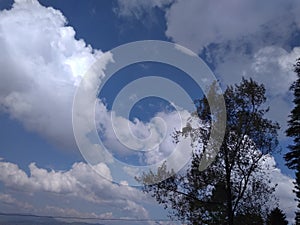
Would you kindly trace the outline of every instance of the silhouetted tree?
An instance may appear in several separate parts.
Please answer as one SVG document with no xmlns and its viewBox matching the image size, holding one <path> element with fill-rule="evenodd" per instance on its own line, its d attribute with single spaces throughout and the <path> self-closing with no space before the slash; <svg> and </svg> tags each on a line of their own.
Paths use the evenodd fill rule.
<svg viewBox="0 0 300 225">
<path fill-rule="evenodd" d="M 284 213 L 277 207 L 276 208 L 272 210 L 270 214 L 268 215 L 266 225 L 288 225 L 288 220 L 287 222 L 286 217 Z"/>
<path fill-rule="evenodd" d="M 229 86 L 224 94 L 227 116 L 225 137 L 213 163 L 203 171 L 199 171 L 199 165 L 210 152 L 207 152 L 211 129 L 212 120 L 219 117 L 211 114 L 209 105 L 206 97 L 196 101 L 197 111 L 190 119 L 186 127 L 175 133 L 175 140 L 179 142 L 183 138 L 190 136 L 193 141 L 192 145 L 194 149 L 192 160 L 187 169 L 175 174 L 171 171 L 165 165 L 158 169 L 157 173 L 151 172 L 136 179 L 144 183 L 144 191 L 151 194 L 160 204 L 169 209 L 171 218 L 178 219 L 192 225 L 207 224 L 225 224 L 229 225 L 242 224 L 240 219 L 249 217 L 254 214 L 258 225 L 267 212 L 266 204 L 273 200 L 274 186 L 270 185 L 270 180 L 266 172 L 264 162 L 267 158 L 266 154 L 271 153 L 277 146 L 277 136 L 278 124 L 263 117 L 268 110 L 262 107 L 266 100 L 264 86 L 258 84 L 252 80 L 243 79 L 239 85 Z M 215 97 L 214 101 L 218 101 L 221 96 L 213 83 L 208 94 Z M 171 176 L 171 177 L 161 182 L 154 184 L 156 180 Z"/>
<path fill-rule="evenodd" d="M 298 77 L 296 81 L 292 84 L 291 89 L 292 90 L 294 94 L 294 98 L 293 103 L 294 101 L 295 106 L 291 112 L 289 121 L 288 122 L 288 126 L 289 126 L 286 132 L 287 136 L 292 137 L 293 139 L 293 144 L 289 146 L 290 151 L 285 155 L 286 165 L 291 169 L 295 169 L 296 171 L 296 179 L 294 192 L 296 193 L 296 197 L 298 202 L 298 209 L 296 213 L 296 225 L 300 225 L 300 59 L 298 59 L 294 70 L 296 73 Z"/>
<path fill-rule="evenodd" d="M 262 216 L 263 215 L 257 214 L 246 213 L 244 214 L 237 214 L 235 217 L 235 224 L 242 225 L 265 225 L 264 220 Z"/>
</svg>

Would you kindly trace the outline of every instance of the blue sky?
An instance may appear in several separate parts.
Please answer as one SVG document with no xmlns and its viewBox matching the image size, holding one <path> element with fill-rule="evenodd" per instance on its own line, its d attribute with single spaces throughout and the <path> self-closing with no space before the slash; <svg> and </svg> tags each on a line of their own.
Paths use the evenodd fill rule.
<svg viewBox="0 0 300 225">
<path fill-rule="evenodd" d="M 292 191 L 293 173 L 285 167 L 283 157 L 290 142 L 284 135 L 288 115 L 292 107 L 292 96 L 288 89 L 296 77 L 293 71 L 293 65 L 300 54 L 300 4 L 297 0 L 251 1 L 229 2 L 187 0 L 111 1 L 82 0 L 76 1 L 42 0 L 0 0 L 0 125 L 1 140 L 0 145 L 0 165 L 2 173 L 0 177 L 0 211 L 41 214 L 46 215 L 64 215 L 101 218 L 166 218 L 166 212 L 149 197 L 140 192 L 138 188 L 114 184 L 98 176 L 89 166 L 76 145 L 72 128 L 72 104 L 76 89 L 84 74 L 97 59 L 120 45 L 135 41 L 150 40 L 170 41 L 185 46 L 201 57 L 215 75 L 223 89 L 228 85 L 238 83 L 243 76 L 247 78 L 251 77 L 265 85 L 268 97 L 267 103 L 270 107 L 269 118 L 279 122 L 281 127 L 279 134 L 281 152 L 271 157 L 269 161 L 271 166 L 276 166 L 271 174 L 278 185 L 276 194 L 279 199 L 279 205 L 287 214 L 291 222 L 295 205 Z M 123 149 L 121 144 L 112 133 L 113 129 L 108 123 L 111 115 L 111 108 L 118 93 L 126 86 L 137 79 L 152 76 L 170 79 L 185 90 L 192 99 L 201 97 L 203 92 L 186 73 L 170 65 L 152 62 L 145 62 L 128 66 L 117 72 L 105 85 L 101 90 L 99 96 L 101 100 L 96 113 L 105 146 L 119 159 L 127 163 L 137 165 L 147 163 L 151 164 L 170 155 L 171 142 L 170 137 L 158 148 L 151 153 L 146 153 L 142 156 Z M 132 132 L 136 135 L 144 138 L 148 136 L 148 126 L 155 115 L 165 119 L 168 128 L 167 133 L 174 129 L 180 116 L 168 101 L 154 97 L 138 101 L 132 109 L 129 116 Z M 102 174 L 113 180 L 117 169 L 103 163 L 97 167 Z M 123 130 L 128 120 L 118 117 L 119 130 Z M 133 101 L 140 90 L 146 87 L 140 87 L 127 98 Z M 124 173 L 131 174 L 136 172 L 130 168 L 124 169 Z M 124 179 L 120 172 L 118 180 Z M 154 132 L 154 136 L 159 139 L 159 135 Z M 108 224 L 118 224 L 118 222 L 108 222 Z"/>
</svg>

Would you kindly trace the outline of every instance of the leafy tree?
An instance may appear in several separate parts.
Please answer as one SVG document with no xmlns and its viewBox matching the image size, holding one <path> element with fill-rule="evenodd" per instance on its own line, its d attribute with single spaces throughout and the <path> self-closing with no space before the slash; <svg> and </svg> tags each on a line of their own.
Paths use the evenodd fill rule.
<svg viewBox="0 0 300 225">
<path fill-rule="evenodd" d="M 175 133 L 175 141 L 179 141 L 187 136 L 191 137 L 194 150 L 192 159 L 187 169 L 175 174 L 167 169 L 166 164 L 158 169 L 157 173 L 150 172 L 136 179 L 144 183 L 143 190 L 155 197 L 159 204 L 163 204 L 169 210 L 171 218 L 178 219 L 189 224 L 225 224 L 229 225 L 240 224 L 241 218 L 249 218 L 249 215 L 256 215 L 257 222 L 266 215 L 267 209 L 265 204 L 273 200 L 273 192 L 275 187 L 270 185 L 270 180 L 264 168 L 267 163 L 263 163 L 267 158 L 266 154 L 271 153 L 277 145 L 277 136 L 278 124 L 268 120 L 264 116 L 268 109 L 262 108 L 266 100 L 264 86 L 258 84 L 252 80 L 243 79 L 239 85 L 229 86 L 224 93 L 227 115 L 225 136 L 220 149 L 211 165 L 203 171 L 199 171 L 199 165 L 212 152 L 208 152 L 208 142 L 210 135 L 212 121 L 219 116 L 211 114 L 207 97 L 195 101 L 198 110 L 190 119 L 185 128 Z M 213 83 L 210 89 L 209 95 L 213 95 L 216 102 L 221 96 Z M 155 184 L 155 180 L 160 180 L 164 175 L 167 179 Z"/>
<path fill-rule="evenodd" d="M 241 214 L 237 214 L 235 218 L 235 224 L 250 225 L 265 225 L 264 220 L 262 216 L 263 215 L 256 214 L 247 213 L 240 215 Z"/>
<path fill-rule="evenodd" d="M 286 217 L 285 215 L 277 206 L 276 208 L 272 210 L 270 214 L 269 214 L 267 218 L 267 222 L 266 225 L 288 225 L 288 220 L 287 222 Z"/>
<path fill-rule="evenodd" d="M 296 171 L 296 177 L 295 188 L 294 192 L 296 193 L 296 197 L 298 202 L 298 210 L 296 213 L 296 224 L 299 225 L 300 223 L 300 59 L 298 59 L 294 70 L 296 73 L 298 77 L 296 81 L 292 84 L 291 89 L 293 91 L 294 95 L 294 99 L 293 101 L 295 105 L 294 109 L 291 111 L 290 118 L 288 122 L 288 128 L 286 131 L 287 136 L 292 137 L 293 139 L 294 144 L 289 146 L 290 151 L 285 155 L 286 165 L 291 169 L 295 169 Z"/>
</svg>

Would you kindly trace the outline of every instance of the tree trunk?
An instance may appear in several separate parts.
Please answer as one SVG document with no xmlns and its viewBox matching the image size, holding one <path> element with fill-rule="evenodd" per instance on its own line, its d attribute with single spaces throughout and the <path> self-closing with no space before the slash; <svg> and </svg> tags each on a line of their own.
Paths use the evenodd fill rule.
<svg viewBox="0 0 300 225">
<path fill-rule="evenodd" d="M 226 188 L 227 212 L 227 216 L 228 220 L 227 224 L 229 225 L 233 225 L 234 223 L 234 216 L 232 202 L 232 198 L 231 181 L 231 177 L 230 164 L 228 156 L 228 150 L 225 146 L 225 161 L 226 179 Z"/>
</svg>

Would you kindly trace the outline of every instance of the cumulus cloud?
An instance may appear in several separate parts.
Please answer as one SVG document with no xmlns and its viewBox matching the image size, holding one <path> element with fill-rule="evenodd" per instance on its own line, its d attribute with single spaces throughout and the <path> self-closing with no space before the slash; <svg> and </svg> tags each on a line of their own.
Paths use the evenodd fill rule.
<svg viewBox="0 0 300 225">
<path fill-rule="evenodd" d="M 175 130 L 177 130 L 177 131 L 182 129 L 181 125 L 185 126 L 191 114 L 186 111 L 181 111 L 179 112 L 175 111 L 170 113 L 163 112 L 159 112 L 156 116 L 162 119 L 165 123 L 167 127 L 166 132 L 166 136 L 163 142 L 156 148 L 152 151 L 147 152 L 145 156 L 145 161 L 146 159 L 147 164 L 151 164 L 156 163 L 167 158 L 176 150 L 178 152 L 182 152 L 182 154 L 189 154 L 187 149 L 191 148 L 190 143 L 187 142 L 188 146 L 184 145 L 183 144 L 182 149 L 176 149 L 180 147 L 178 145 L 174 143 L 174 138 L 173 138 Z M 185 157 L 180 157 L 180 153 L 179 153 L 177 157 L 177 164 L 179 164 L 181 160 L 179 159 Z M 179 115 L 178 113 L 180 113 L 180 117 Z"/>
<path fill-rule="evenodd" d="M 23 202 L 14 198 L 8 193 L 4 193 L 0 195 L 0 204 L 6 203 L 14 206 L 14 210 L 19 209 L 23 211 L 30 210 L 36 213 L 47 213 L 52 215 L 77 216 L 93 218 L 109 218 L 114 215 L 109 211 L 98 214 L 91 212 L 85 212 L 69 207 L 73 206 L 74 200 L 86 205 L 85 201 L 92 204 L 105 204 L 107 210 L 110 210 L 126 212 L 129 217 L 145 218 L 149 218 L 149 211 L 142 205 L 147 201 L 149 205 L 152 201 L 139 190 L 126 185 L 119 186 L 108 181 L 99 176 L 90 166 L 84 163 L 75 163 L 70 170 L 64 171 L 49 171 L 38 167 L 33 163 L 29 165 L 29 176 L 15 164 L 6 161 L 0 163 L 1 172 L 0 181 L 9 188 L 13 188 L 15 194 L 15 191 L 21 191 L 25 193 L 30 193 L 30 200 L 35 199 L 35 196 L 39 198 L 39 193 L 43 193 L 45 198 L 57 196 L 57 205 L 51 205 L 45 201 L 43 207 L 38 208 L 34 206 L 34 202 Z M 292 191 L 294 179 L 283 174 L 280 169 L 276 168 L 276 163 L 273 157 L 267 155 L 262 163 L 264 169 L 269 176 L 273 184 L 277 184 L 275 194 L 279 201 L 279 206 L 286 214 L 289 221 L 292 222 L 294 218 L 294 214 L 297 204 L 294 200 L 295 196 Z M 111 173 L 105 164 L 100 164 L 99 167 L 107 173 Z M 271 208 L 276 205 L 270 205 Z"/>
<path fill-rule="evenodd" d="M 98 112 L 96 118 L 98 129 L 102 136 L 101 138 L 107 149 L 115 155 L 119 156 L 138 155 L 141 164 L 152 164 L 157 163 L 163 160 L 173 152 L 176 147 L 173 136 L 175 130 L 180 130 L 182 125 L 184 127 L 190 115 L 187 110 L 167 112 L 157 112 L 154 117 L 156 119 L 149 122 L 143 122 L 136 118 L 132 121 L 120 116 L 116 116 L 113 111 L 113 117 L 103 104 L 99 104 L 97 110 Z M 115 128 L 111 125 L 115 123 Z"/>
<path fill-rule="evenodd" d="M 267 33 L 272 34 L 271 38 L 278 39 L 275 41 L 280 41 L 287 36 L 291 35 L 291 32 L 297 27 L 293 27 L 293 23 L 296 22 L 296 14 L 291 10 L 294 5 L 298 5 L 297 1 L 290 1 L 280 0 L 272 1 L 272 5 L 268 2 L 254 1 L 238 1 L 234 0 L 226 1 L 204 1 L 191 0 L 187 1 L 176 1 L 167 11 L 166 17 L 168 26 L 165 34 L 177 43 L 182 44 L 197 52 L 201 52 L 203 48 L 213 43 L 216 44 L 231 41 L 243 41 L 244 38 L 248 42 L 250 37 L 252 42 L 257 42 L 258 37 L 263 38 Z"/>
<path fill-rule="evenodd" d="M 278 0 L 272 1 L 272 4 L 256 0 L 250 2 L 245 0 L 241 1 L 232 0 L 228 1 L 218 1 L 214 0 L 209 2 L 202 0 L 185 0 L 171 1 L 161 0 L 142 2 L 144 1 L 127 1 L 119 0 L 119 13 L 124 16 L 131 17 L 139 19 L 145 15 L 145 12 L 149 12 L 151 8 L 156 7 L 163 8 L 166 12 L 166 17 L 167 25 L 166 36 L 170 38 L 175 42 L 183 45 L 198 53 L 211 44 L 216 44 L 231 41 L 238 41 L 264 44 L 264 42 L 275 43 L 285 43 L 286 39 L 299 27 L 299 17 L 297 10 L 300 6 L 297 0 Z"/>
<path fill-rule="evenodd" d="M 271 109 L 269 114 L 270 118 L 280 123 L 281 127 L 280 137 L 284 139 L 284 131 L 286 128 L 286 121 L 292 105 L 290 100 L 289 87 L 296 77 L 293 71 L 293 65 L 300 54 L 298 47 L 291 49 L 290 42 L 294 38 L 294 34 L 298 32 L 300 28 L 299 23 L 299 14 L 297 10 L 300 6 L 299 1 L 293 0 L 276 0 L 271 2 L 253 1 L 234 1 L 236 0 L 224 1 L 181 0 L 172 2 L 166 7 L 164 7 L 164 0 L 159 3 L 153 4 L 165 10 L 166 28 L 165 34 L 175 42 L 183 45 L 198 53 L 202 53 L 206 61 L 212 65 L 215 73 L 224 86 L 240 82 L 242 77 L 251 77 L 265 85 L 267 90 L 268 98 Z M 133 17 L 134 12 L 138 12 L 142 8 L 146 7 L 144 3 L 140 2 L 134 6 L 120 0 L 119 2 L 120 10 L 125 11 L 124 16 Z M 135 17 L 138 15 L 143 16 L 143 14 L 137 13 Z"/>
<path fill-rule="evenodd" d="M 78 222 L 78 221 L 95 223 L 97 220 L 95 219 L 107 219 L 112 218 L 113 213 L 112 212 L 108 212 L 100 214 L 92 212 L 93 213 L 81 212 L 72 208 L 64 208 L 48 205 L 41 209 L 34 209 L 39 213 L 43 213 L 47 212 L 48 215 L 52 215 L 57 217 L 68 217 L 87 218 L 92 218 L 88 220 L 86 219 L 82 220 L 78 219 L 67 220 L 67 222 L 75 221 Z"/>
<path fill-rule="evenodd" d="M 95 51 L 82 40 L 75 40 L 75 32 L 73 28 L 66 25 L 66 19 L 61 12 L 50 7 L 47 8 L 39 4 L 37 0 L 31 1 L 15 1 L 11 10 L 5 10 L 0 12 L 0 46 L 2 52 L 0 56 L 1 76 L 0 81 L 0 111 L 8 113 L 10 117 L 19 121 L 29 130 L 36 132 L 54 142 L 69 147 L 74 147 L 74 139 L 72 134 L 71 117 L 72 102 L 76 86 L 85 72 L 89 67 L 102 53 L 101 51 Z"/>
<path fill-rule="evenodd" d="M 26 210 L 32 210 L 35 208 L 32 205 L 27 203 L 28 202 L 23 202 L 18 200 L 9 194 L 0 194 L 0 204 L 5 204 L 6 206 L 9 205 L 11 207 L 15 207 L 20 208 Z"/>
<path fill-rule="evenodd" d="M 64 196 L 63 198 L 59 197 L 58 204 L 51 206 L 51 209 L 58 213 L 69 208 L 63 207 L 59 211 L 57 207 L 64 205 L 68 202 L 76 200 L 76 201 L 85 202 L 84 204 L 105 204 L 108 209 L 114 209 L 114 212 L 126 212 L 130 215 L 141 218 L 148 218 L 148 211 L 143 207 L 142 203 L 146 201 L 147 197 L 139 190 L 126 185 L 118 185 L 110 182 L 102 177 L 90 166 L 84 163 L 75 163 L 69 171 L 48 171 L 45 169 L 37 167 L 33 162 L 29 166 L 29 176 L 15 164 L 5 161 L 0 163 L 1 173 L 0 180 L 8 189 L 12 188 L 16 191 L 20 191 L 30 194 L 31 198 L 40 197 L 38 193 L 43 193 L 45 199 L 50 198 L 48 197 L 55 198 L 55 196 Z M 13 204 L 20 210 L 24 208 L 25 203 L 19 203 L 8 194 L 0 194 L 0 201 Z M 110 175 L 110 169 L 104 164 L 99 164 L 97 170 L 102 170 L 103 174 Z M 50 206 L 46 199 L 42 204 L 45 207 Z M 30 209 L 30 204 L 26 202 L 26 207 Z M 71 211 L 67 214 L 76 214 L 75 211 Z"/>
<path fill-rule="evenodd" d="M 82 40 L 76 40 L 74 28 L 67 26 L 66 19 L 61 12 L 50 7 L 46 8 L 37 1 L 22 0 L 14 3 L 12 9 L 0 12 L 0 45 L 4 52 L 0 57 L 1 74 L 0 81 L 0 111 L 7 113 L 10 117 L 19 121 L 29 130 L 36 132 L 52 142 L 65 146 L 75 148 L 75 142 L 72 129 L 72 105 L 75 92 L 80 82 L 86 82 L 82 85 L 86 92 L 83 99 L 78 104 L 81 110 L 76 116 L 82 121 L 80 129 L 90 132 L 94 124 L 93 116 L 86 110 L 95 104 L 94 99 L 100 80 L 99 76 L 104 76 L 103 73 L 82 81 L 82 77 L 97 59 L 106 57 L 108 61 L 113 60 L 113 56 L 108 53 L 104 55 L 100 50 L 94 50 Z M 139 150 L 153 148 L 162 138 L 160 123 L 145 123 L 137 120 L 132 122 L 125 118 L 116 116 L 117 131 L 121 132 L 120 136 L 128 137 L 127 145 L 132 146 Z M 111 113 L 102 102 L 98 101 L 98 111 L 97 122 L 105 140 L 106 145 L 111 149 L 119 154 L 124 154 L 124 143 L 119 142 L 111 123 Z M 167 118 L 167 114 L 163 115 L 168 121 L 168 138 L 166 142 L 170 143 L 170 136 L 177 124 Z M 129 126 L 134 135 L 140 138 L 148 137 L 150 133 L 152 138 L 146 143 L 142 141 L 132 141 L 129 130 Z M 160 7 L 170 2 L 149 1 L 147 7 Z M 98 62 L 96 69 L 98 73 L 106 65 Z M 124 5 L 123 13 L 130 8 Z M 171 113 L 170 118 L 175 117 Z M 160 149 L 161 153 L 165 151 Z"/>
<path fill-rule="evenodd" d="M 279 122 L 281 127 L 280 134 L 280 138 L 285 138 L 284 133 L 287 127 L 288 116 L 292 107 L 291 99 L 291 95 L 289 88 L 293 81 L 296 80 L 296 75 L 293 70 L 293 66 L 300 54 L 300 50 L 298 46 L 289 52 L 281 47 L 273 46 L 267 46 L 254 52 L 253 55 L 245 55 L 234 51 L 227 54 L 223 51 L 217 54 L 222 55 L 222 60 L 216 60 L 216 65 L 215 74 L 222 79 L 220 79 L 222 83 L 228 85 L 240 82 L 242 76 L 246 78 L 252 78 L 258 82 L 264 84 L 266 88 L 267 100 L 267 105 L 271 107 L 268 116 L 275 121 Z"/>
<path fill-rule="evenodd" d="M 113 61 L 113 57 L 109 52 L 104 54 L 99 50 L 94 50 L 82 40 L 76 40 L 74 28 L 67 26 L 66 19 L 61 12 L 50 7 L 47 8 L 39 4 L 37 0 L 24 0 L 15 2 L 10 10 L 0 11 L 0 45 L 4 51 L 0 58 L 1 74 L 0 81 L 0 112 L 6 113 L 12 118 L 19 121 L 29 130 L 37 133 L 52 142 L 75 150 L 76 146 L 72 128 L 72 102 L 78 87 L 83 87 L 84 95 L 77 102 L 78 109 L 73 116 L 81 122 L 78 129 L 84 131 L 81 137 L 76 136 L 78 142 L 84 143 L 85 147 L 90 150 L 88 154 L 90 159 L 95 160 L 95 164 L 102 162 L 114 162 L 113 157 L 99 157 L 98 144 L 89 139 L 89 134 L 93 129 L 95 124 L 93 110 L 85 110 L 93 108 L 99 85 L 104 75 L 103 71 L 106 61 Z M 152 152 L 139 155 L 141 162 L 152 163 L 160 161 L 174 149 L 171 134 L 179 125 L 173 114 L 164 113 L 163 117 L 167 122 L 167 133 L 163 132 L 161 121 L 153 120 L 149 124 L 138 120 L 132 121 L 120 116 L 115 116 L 115 123 L 119 126 L 114 130 L 112 126 L 111 116 L 115 113 L 107 110 L 106 106 L 99 100 L 97 100 L 99 110 L 96 122 L 104 142 L 112 152 L 122 156 L 127 154 L 137 153 L 133 151 L 124 152 L 124 146 L 128 145 L 137 150 L 147 150 L 154 149 Z M 30 167 L 32 176 L 29 180 L 21 170 L 18 174 L 22 179 L 18 179 L 18 182 L 23 182 L 26 187 L 35 189 L 37 185 L 43 186 L 46 191 L 54 191 L 60 189 L 67 192 L 74 187 L 72 177 L 62 176 L 38 169 L 33 163 Z M 55 180 L 66 179 L 65 185 L 61 186 L 59 182 L 50 184 L 31 181 L 43 176 L 55 176 Z M 167 1 L 161 4 L 157 1 L 153 1 L 148 7 L 167 5 Z M 93 64 L 89 79 L 81 79 Z M 162 146 L 156 146 L 165 136 L 166 140 Z M 3 169 L 8 171 L 12 169 L 12 164 Z M 100 57 L 106 60 L 102 63 L 98 61 Z M 113 179 L 111 175 L 103 174 L 109 179 Z M 138 139 L 132 139 L 132 132 Z M 95 68 L 98 73 L 93 73 Z M 110 169 L 110 163 L 106 164 Z M 117 130 L 120 135 L 116 136 Z M 147 139 L 150 134 L 151 138 Z"/>
<path fill-rule="evenodd" d="M 279 202 L 279 207 L 283 210 L 287 217 L 288 221 L 292 224 L 294 221 L 295 215 L 295 211 L 297 208 L 297 203 L 294 199 L 296 198 L 295 193 L 293 193 L 294 184 L 293 183 L 295 180 L 288 176 L 283 174 L 279 168 L 276 168 L 276 163 L 273 157 L 265 157 L 265 161 L 263 162 L 265 165 L 265 169 L 270 175 L 271 180 L 273 184 L 277 184 L 277 186 L 275 190 L 275 196 L 278 198 Z M 274 208 L 277 206 L 273 205 L 270 205 L 270 208 Z"/>
<path fill-rule="evenodd" d="M 0 111 L 21 122 L 28 130 L 36 132 L 53 142 L 74 148 L 75 144 L 72 132 L 71 112 L 74 93 L 84 73 L 103 53 L 99 50 L 94 50 L 82 40 L 76 40 L 74 28 L 67 26 L 66 19 L 61 12 L 50 7 L 43 7 L 35 0 L 16 0 L 11 10 L 0 11 L 0 47 L 2 52 L 0 59 L 1 74 L 0 79 Z M 121 16 L 132 16 L 138 19 L 148 10 L 158 7 L 166 9 L 167 30 L 166 35 L 174 41 L 188 47 L 197 52 L 201 52 L 203 48 L 213 43 L 221 45 L 212 54 L 216 67 L 216 72 L 227 85 L 240 80 L 241 76 L 253 77 L 267 85 L 268 94 L 272 97 L 270 101 L 271 107 L 270 115 L 283 123 L 290 107 L 285 99 L 290 84 L 295 77 L 292 71 L 292 65 L 300 50 L 296 48 L 289 52 L 278 46 L 263 47 L 265 43 L 283 44 L 299 24 L 296 20 L 299 16 L 296 10 L 299 6 L 296 1 L 275 0 L 272 5 L 259 1 L 248 2 L 231 0 L 227 2 L 211 1 L 207 2 L 192 0 L 187 1 L 154 0 L 150 1 L 118 1 L 120 6 L 117 12 Z M 140 192 L 128 186 L 119 186 L 102 179 L 85 163 L 75 163 L 69 171 L 50 171 L 40 168 L 33 163 L 29 165 L 29 176 L 15 164 L 0 160 L 0 179 L 7 187 L 26 191 L 34 195 L 38 192 L 63 195 L 66 201 L 75 198 L 91 203 L 105 203 L 110 207 L 128 211 L 132 215 L 147 217 L 147 210 L 139 203 L 144 198 Z M 293 202 L 292 179 L 283 175 L 279 169 L 273 171 L 274 180 L 279 184 L 277 191 L 283 209 L 290 207 L 289 202 Z M 110 115 L 104 104 L 100 103 L 101 107 L 99 121 L 103 125 L 106 144 L 116 150 L 120 150 L 124 147 L 118 143 L 111 126 Z M 147 153 L 145 161 L 149 163 L 157 162 L 169 155 L 174 146 L 172 139 L 168 138 L 164 144 L 152 152 Z M 146 137 L 149 133 L 148 125 L 140 121 L 132 122 L 119 116 L 118 121 L 120 130 L 128 130 L 128 121 L 135 136 Z M 172 129 L 178 125 L 177 120 L 172 112 L 159 114 L 170 125 L 167 134 L 171 134 Z M 110 168 L 105 164 L 101 163 L 94 166 L 108 178 L 112 178 Z M 251 54 L 245 54 L 244 50 L 238 54 L 239 46 L 246 43 L 256 46 Z M 11 196 L 5 194 L 0 196 L 0 201 L 12 204 L 18 204 Z M 230 41 L 236 41 L 234 51 L 224 51 L 219 48 L 226 47 Z M 57 212 L 62 211 L 54 205 L 47 208 Z M 131 168 L 126 168 L 128 173 L 134 173 Z M 268 33 L 272 38 L 264 40 Z M 294 215 L 289 214 L 289 219 Z"/>
</svg>

